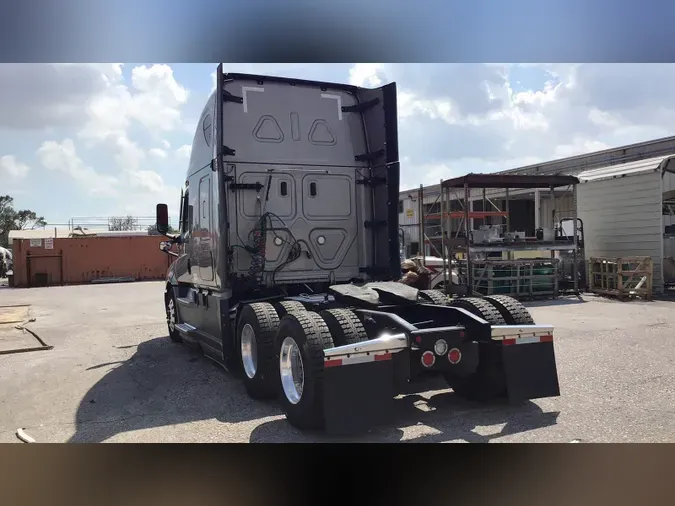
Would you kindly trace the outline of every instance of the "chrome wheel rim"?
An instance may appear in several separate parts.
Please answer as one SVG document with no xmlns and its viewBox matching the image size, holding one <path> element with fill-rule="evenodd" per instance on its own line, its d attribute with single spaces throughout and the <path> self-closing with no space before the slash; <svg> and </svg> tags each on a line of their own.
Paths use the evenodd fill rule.
<svg viewBox="0 0 675 506">
<path fill-rule="evenodd" d="M 175 309 L 174 300 L 170 299 L 167 310 L 167 319 L 168 325 L 170 332 L 174 332 L 176 323 L 176 313 Z"/>
<path fill-rule="evenodd" d="M 244 371 L 248 378 L 252 379 L 255 375 L 257 371 L 257 344 L 254 330 L 250 324 L 246 324 L 242 329 L 241 336 L 241 355 Z"/>
<path fill-rule="evenodd" d="M 295 404 L 299 403 L 302 397 L 304 386 L 304 368 L 299 346 L 292 337 L 287 337 L 282 341 L 280 356 L 280 373 L 282 388 L 285 396 L 291 404 Z"/>
</svg>

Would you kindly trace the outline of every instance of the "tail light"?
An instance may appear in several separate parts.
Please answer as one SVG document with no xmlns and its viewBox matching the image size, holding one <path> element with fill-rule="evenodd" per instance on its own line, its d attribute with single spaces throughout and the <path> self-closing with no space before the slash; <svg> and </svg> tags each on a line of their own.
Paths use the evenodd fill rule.
<svg viewBox="0 0 675 506">
<path fill-rule="evenodd" d="M 448 355 L 448 359 L 451 364 L 456 364 L 461 361 L 462 356 L 461 352 L 458 348 L 454 348 L 449 351 Z"/>
<path fill-rule="evenodd" d="M 434 350 L 435 352 L 438 356 L 442 356 L 448 353 L 448 343 L 443 339 L 438 339 L 434 345 Z"/>
<path fill-rule="evenodd" d="M 434 365 L 435 361 L 435 356 L 433 352 L 429 351 L 425 351 L 422 355 L 421 360 L 422 365 L 427 368 L 431 367 Z"/>
</svg>

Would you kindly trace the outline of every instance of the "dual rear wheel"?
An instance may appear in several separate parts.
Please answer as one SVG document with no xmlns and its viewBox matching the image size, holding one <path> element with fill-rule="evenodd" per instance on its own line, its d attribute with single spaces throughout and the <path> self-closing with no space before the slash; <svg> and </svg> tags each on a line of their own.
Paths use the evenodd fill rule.
<svg viewBox="0 0 675 506">
<path fill-rule="evenodd" d="M 324 349 L 367 340 L 367 334 L 356 314 L 346 309 L 335 309 L 325 310 L 320 313 L 308 311 L 298 302 L 284 301 L 274 305 L 266 302 L 249 304 L 242 309 L 237 330 L 238 349 L 245 387 L 251 398 L 266 399 L 279 397 L 284 413 L 291 424 L 302 429 L 317 429 L 323 425 L 323 391 Z"/>
<path fill-rule="evenodd" d="M 475 372 L 467 376 L 461 376 L 450 373 L 444 373 L 445 380 L 458 396 L 467 400 L 482 402 L 507 396 L 507 385 L 501 344 L 496 342 L 480 343 L 479 352 L 479 365 Z M 479 298 L 475 297 L 451 299 L 448 305 L 464 309 L 485 320 L 492 325 L 521 325 L 534 324 L 534 320 L 523 304 L 511 297 L 498 295 Z"/>
</svg>

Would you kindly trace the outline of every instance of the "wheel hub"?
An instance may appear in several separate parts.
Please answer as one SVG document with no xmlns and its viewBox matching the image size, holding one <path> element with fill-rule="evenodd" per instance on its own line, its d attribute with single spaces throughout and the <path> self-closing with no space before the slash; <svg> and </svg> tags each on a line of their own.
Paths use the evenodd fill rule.
<svg viewBox="0 0 675 506">
<path fill-rule="evenodd" d="M 295 404 L 299 403 L 302 397 L 304 385 L 304 369 L 299 346 L 292 337 L 287 337 L 282 341 L 280 356 L 280 373 L 282 388 L 285 396 L 291 404 Z"/>
<path fill-rule="evenodd" d="M 250 324 L 246 324 L 242 329 L 241 338 L 241 355 L 244 371 L 248 378 L 252 379 L 255 375 L 257 371 L 257 344 L 254 330 Z"/>
</svg>

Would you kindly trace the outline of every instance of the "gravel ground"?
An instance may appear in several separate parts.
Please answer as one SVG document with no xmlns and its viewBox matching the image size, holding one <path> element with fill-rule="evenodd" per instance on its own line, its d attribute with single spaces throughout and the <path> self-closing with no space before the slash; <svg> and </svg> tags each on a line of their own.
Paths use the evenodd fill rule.
<svg viewBox="0 0 675 506">
<path fill-rule="evenodd" d="M 39 442 L 399 442 L 675 442 L 675 301 L 621 302 L 592 297 L 529 304 L 536 322 L 556 326 L 556 350 L 562 394 L 559 398 L 538 400 L 517 407 L 500 404 L 479 406 L 461 401 L 440 382 L 426 383 L 427 391 L 397 398 L 396 418 L 390 426 L 377 428 L 362 437 L 347 439 L 300 433 L 287 424 L 276 404 L 249 400 L 240 383 L 199 353 L 168 341 L 162 303 L 162 283 L 151 283 L 18 289 L 0 288 L 0 305 L 31 303 L 32 328 L 53 350 L 0 356 L 0 442 L 18 442 L 14 432 L 20 427 Z"/>
</svg>

